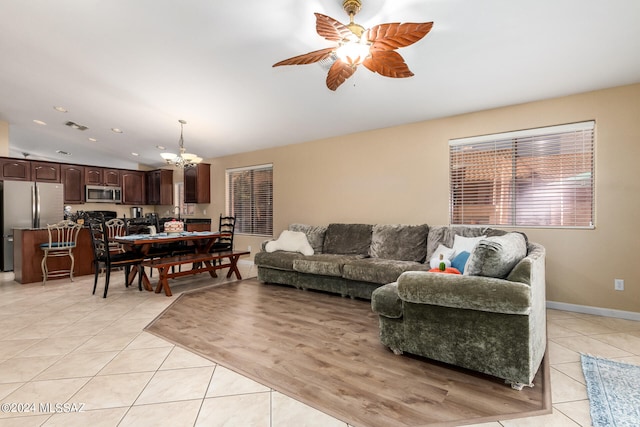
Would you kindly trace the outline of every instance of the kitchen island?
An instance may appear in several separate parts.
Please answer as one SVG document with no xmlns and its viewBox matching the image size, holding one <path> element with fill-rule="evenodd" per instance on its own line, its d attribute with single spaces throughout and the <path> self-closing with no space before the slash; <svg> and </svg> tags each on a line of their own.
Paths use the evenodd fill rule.
<svg viewBox="0 0 640 427">
<path fill-rule="evenodd" d="M 49 241 L 47 228 L 40 229 L 14 229 L 14 265 L 15 281 L 24 284 L 43 281 L 41 265 L 44 253 L 39 245 Z M 81 228 L 78 237 L 77 246 L 73 251 L 75 261 L 74 276 L 93 274 L 93 253 L 90 234 L 87 228 Z M 67 257 L 53 257 L 48 259 L 49 270 L 69 269 L 71 260 Z M 55 284 L 55 278 L 50 282 Z"/>
</svg>

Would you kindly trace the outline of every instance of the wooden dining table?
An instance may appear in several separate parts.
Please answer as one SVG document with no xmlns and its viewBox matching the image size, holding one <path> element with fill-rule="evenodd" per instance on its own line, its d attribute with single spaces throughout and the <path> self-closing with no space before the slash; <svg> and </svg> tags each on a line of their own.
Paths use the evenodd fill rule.
<svg viewBox="0 0 640 427">
<path fill-rule="evenodd" d="M 135 251 L 143 256 L 147 256 L 154 244 L 164 244 L 184 242 L 185 243 L 192 242 L 195 254 L 204 254 L 209 252 L 212 246 L 219 238 L 229 236 L 229 233 L 224 233 L 212 231 L 189 232 L 188 231 L 177 233 L 137 234 L 118 236 L 113 237 L 113 241 L 121 244 L 126 251 Z M 141 274 L 144 288 L 148 291 L 154 290 L 148 277 L 143 267 L 133 266 L 131 270 L 128 280 L 132 280 L 136 274 Z M 214 269 L 211 265 L 210 273 L 212 277 L 217 277 Z"/>
</svg>

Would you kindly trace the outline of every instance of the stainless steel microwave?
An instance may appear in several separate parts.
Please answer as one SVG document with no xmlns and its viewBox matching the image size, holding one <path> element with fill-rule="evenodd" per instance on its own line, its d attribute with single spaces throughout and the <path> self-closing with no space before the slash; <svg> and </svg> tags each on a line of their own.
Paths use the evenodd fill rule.
<svg viewBox="0 0 640 427">
<path fill-rule="evenodd" d="M 121 199 L 122 191 L 120 187 L 102 186 L 86 185 L 86 190 L 85 201 L 88 202 L 113 203 L 121 203 Z"/>
</svg>

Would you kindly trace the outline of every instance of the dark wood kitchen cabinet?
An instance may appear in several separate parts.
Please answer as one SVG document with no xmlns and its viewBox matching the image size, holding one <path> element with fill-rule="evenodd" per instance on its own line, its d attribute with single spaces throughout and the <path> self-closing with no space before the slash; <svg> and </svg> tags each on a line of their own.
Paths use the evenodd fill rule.
<svg viewBox="0 0 640 427">
<path fill-rule="evenodd" d="M 141 205 L 145 204 L 145 172 L 141 171 L 121 170 L 120 181 L 122 189 L 122 204 Z"/>
<path fill-rule="evenodd" d="M 31 180 L 39 182 L 44 182 L 61 183 L 61 163 L 55 163 L 31 161 Z"/>
<path fill-rule="evenodd" d="M 210 164 L 199 163 L 194 167 L 184 169 L 184 203 L 210 203 Z"/>
<path fill-rule="evenodd" d="M 2 179 L 10 180 L 31 181 L 31 162 L 27 160 L 23 160 L 8 158 L 2 158 L 0 161 L 0 166 L 2 177 Z"/>
<path fill-rule="evenodd" d="M 77 204 L 84 203 L 85 199 L 85 168 L 82 166 L 61 164 L 62 182 L 64 186 L 64 203 L 73 204 Z"/>
<path fill-rule="evenodd" d="M 117 187 L 121 185 L 121 171 L 117 169 L 106 168 L 90 166 L 86 166 L 85 169 L 85 184 L 88 185 L 113 186 Z"/>
<path fill-rule="evenodd" d="M 147 182 L 146 194 L 147 196 L 147 204 L 152 205 L 173 205 L 173 170 L 165 169 L 160 169 L 146 172 Z"/>
</svg>

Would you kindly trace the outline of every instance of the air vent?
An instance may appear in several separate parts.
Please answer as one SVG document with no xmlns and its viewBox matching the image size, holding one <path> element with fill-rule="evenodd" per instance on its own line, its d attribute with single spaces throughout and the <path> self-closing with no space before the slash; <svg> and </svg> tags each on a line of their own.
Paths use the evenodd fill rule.
<svg viewBox="0 0 640 427">
<path fill-rule="evenodd" d="M 69 156 L 73 155 L 69 152 L 68 152 L 61 150 L 56 150 L 56 153 L 63 155 Z"/>
<path fill-rule="evenodd" d="M 83 125 L 80 125 L 74 122 L 70 121 L 69 121 L 65 123 L 65 125 L 77 130 L 84 131 L 88 129 L 88 127 Z"/>
</svg>

